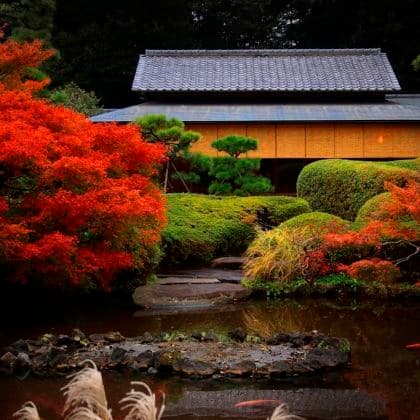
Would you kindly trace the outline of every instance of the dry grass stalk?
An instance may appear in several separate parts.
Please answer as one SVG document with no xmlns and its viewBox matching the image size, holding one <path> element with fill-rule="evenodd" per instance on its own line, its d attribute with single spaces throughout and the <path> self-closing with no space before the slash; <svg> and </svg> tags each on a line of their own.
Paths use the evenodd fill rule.
<svg viewBox="0 0 420 420">
<path fill-rule="evenodd" d="M 32 401 L 28 401 L 23 404 L 22 408 L 13 414 L 13 416 L 18 418 L 18 420 L 41 420 L 37 409 L 35 405 Z"/>
<path fill-rule="evenodd" d="M 71 380 L 68 384 L 61 389 L 66 397 L 66 401 L 63 413 L 67 413 L 66 420 L 79 420 L 79 418 L 85 420 L 112 420 L 111 412 L 108 408 L 106 396 L 101 373 L 98 370 L 94 362 L 87 359 L 84 363 L 90 363 L 91 365 L 74 374 L 69 376 Z"/>
<path fill-rule="evenodd" d="M 142 382 L 131 382 L 131 386 L 140 386 L 144 388 L 146 392 L 131 389 L 126 395 L 128 395 L 119 402 L 125 404 L 122 408 L 123 410 L 128 409 L 130 410 L 124 420 L 160 420 L 162 416 L 165 406 L 163 401 L 159 409 L 158 408 L 156 402 L 156 397 L 148 385 Z"/>
<path fill-rule="evenodd" d="M 300 264 L 305 251 L 306 246 L 312 241 L 312 236 L 307 229 L 296 229 L 284 228 L 282 229 L 274 229 L 270 231 L 261 233 L 248 248 L 246 255 L 246 262 L 244 266 L 244 272 L 246 277 L 251 279 L 272 280 L 280 282 L 287 282 L 294 279 L 301 274 Z"/>
<path fill-rule="evenodd" d="M 289 410 L 286 404 L 282 404 L 276 408 L 272 414 L 267 420 L 304 420 L 304 418 L 297 416 L 293 414 L 290 414 Z"/>
</svg>

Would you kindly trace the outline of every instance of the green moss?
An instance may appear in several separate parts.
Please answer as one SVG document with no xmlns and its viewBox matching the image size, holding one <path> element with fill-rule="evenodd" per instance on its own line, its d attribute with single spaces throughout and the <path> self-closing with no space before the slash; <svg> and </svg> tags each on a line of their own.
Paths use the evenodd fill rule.
<svg viewBox="0 0 420 420">
<path fill-rule="evenodd" d="M 386 165 L 417 171 L 420 169 L 420 158 L 416 159 L 402 160 L 398 160 L 386 162 L 383 163 Z"/>
<path fill-rule="evenodd" d="M 305 200 L 292 197 L 281 196 L 259 197 L 224 197 L 195 194 L 167 194 L 168 208 L 168 225 L 162 236 L 162 249 L 165 254 L 163 264 L 180 264 L 188 262 L 207 262 L 218 256 L 239 253 L 245 250 L 248 245 L 253 239 L 258 226 L 265 228 L 276 226 L 289 218 L 302 213 L 311 211 Z"/>
<path fill-rule="evenodd" d="M 390 201 L 391 196 L 389 192 L 384 192 L 373 197 L 364 203 L 362 207 L 359 210 L 356 218 L 356 222 L 367 222 L 373 220 L 384 220 L 389 218 L 389 214 L 385 210 L 381 208 L 382 206 Z"/>
<path fill-rule="evenodd" d="M 411 170 L 412 165 L 410 161 L 380 162 L 368 162 L 334 159 L 317 161 L 305 166 L 298 177 L 297 186 L 298 196 L 307 200 L 313 210 L 334 214 L 348 220 L 354 220 L 359 210 L 366 201 L 384 191 L 384 181 L 390 181 L 399 185 L 404 185 L 407 179 L 415 175 L 415 171 Z"/>
<path fill-rule="evenodd" d="M 350 229 L 350 222 L 344 220 L 339 217 L 326 213 L 320 212 L 308 212 L 294 217 L 282 223 L 278 228 L 286 228 L 295 229 L 299 228 L 308 227 L 313 228 L 317 234 L 325 233 L 331 230 L 332 228 L 336 231 L 345 231 Z"/>
</svg>

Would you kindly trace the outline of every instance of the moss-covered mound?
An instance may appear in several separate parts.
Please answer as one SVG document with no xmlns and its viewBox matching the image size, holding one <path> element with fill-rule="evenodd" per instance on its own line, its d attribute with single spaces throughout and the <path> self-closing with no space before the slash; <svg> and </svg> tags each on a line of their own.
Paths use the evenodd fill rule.
<svg viewBox="0 0 420 420">
<path fill-rule="evenodd" d="M 372 220 L 385 220 L 389 218 L 389 213 L 382 207 L 387 204 L 390 200 L 391 196 L 389 192 L 384 192 L 373 197 L 364 203 L 362 207 L 359 210 L 357 215 L 356 222 L 368 222 Z"/>
<path fill-rule="evenodd" d="M 319 234 L 326 233 L 330 231 L 340 232 L 341 231 L 346 231 L 351 228 L 351 223 L 339 217 L 334 215 L 322 212 L 309 212 L 294 217 L 282 223 L 279 227 L 279 229 L 295 229 L 308 228 L 315 231 Z"/>
<path fill-rule="evenodd" d="M 416 171 L 409 169 L 416 161 L 398 161 L 385 163 L 381 162 L 368 162 L 333 159 L 316 161 L 306 166 L 299 175 L 297 183 L 297 190 L 298 196 L 307 200 L 312 209 L 333 214 L 348 220 L 355 220 L 358 211 L 366 201 L 384 191 L 384 181 L 390 181 L 400 186 L 404 185 L 408 178 L 415 176 Z"/>
<path fill-rule="evenodd" d="M 276 226 L 288 219 L 297 215 L 310 211 L 309 205 L 305 200 L 292 197 L 281 196 L 261 197 L 222 197 L 194 194 L 168 194 L 168 225 L 162 236 L 162 249 L 164 253 L 163 264 L 181 264 L 187 262 L 207 262 L 216 257 L 222 255 L 239 253 L 244 251 L 255 235 L 256 227 L 261 226 L 265 228 Z"/>
</svg>

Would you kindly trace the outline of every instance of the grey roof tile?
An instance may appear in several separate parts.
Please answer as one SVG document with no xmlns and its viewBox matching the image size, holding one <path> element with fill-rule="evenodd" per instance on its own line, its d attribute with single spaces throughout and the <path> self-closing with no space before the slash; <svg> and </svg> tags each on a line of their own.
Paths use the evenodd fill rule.
<svg viewBox="0 0 420 420">
<path fill-rule="evenodd" d="M 201 122 L 205 123 L 220 122 L 277 122 L 344 121 L 362 122 L 393 121 L 413 121 L 420 122 L 420 108 L 412 105 L 403 105 L 395 103 L 367 104 L 368 103 L 354 104 L 264 104 L 259 103 L 251 104 L 191 104 L 157 103 L 150 102 L 98 115 L 90 118 L 95 122 L 106 122 L 110 121 L 125 122 L 132 121 L 141 116 L 149 114 L 164 114 L 168 116 L 177 118 L 185 122 Z"/>
<path fill-rule="evenodd" d="M 287 49 L 283 50 L 146 50 L 145 56 L 141 54 L 132 87 L 133 91 L 154 92 L 246 92 L 252 91 L 269 92 L 330 91 L 372 91 L 385 92 L 400 91 L 400 86 L 386 55 L 378 49 L 320 49 L 314 50 Z"/>
</svg>

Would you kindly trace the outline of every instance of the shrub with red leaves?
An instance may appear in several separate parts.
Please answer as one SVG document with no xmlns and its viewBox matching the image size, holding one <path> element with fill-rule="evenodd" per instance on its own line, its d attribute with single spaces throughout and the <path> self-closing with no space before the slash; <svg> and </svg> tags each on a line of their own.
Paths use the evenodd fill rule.
<svg viewBox="0 0 420 420">
<path fill-rule="evenodd" d="M 145 273 L 165 222 L 164 201 L 161 191 L 150 181 L 157 167 L 164 159 L 164 146 L 144 142 L 137 127 L 133 125 L 119 126 L 115 124 L 94 124 L 81 115 L 63 107 L 55 106 L 31 96 L 31 92 L 42 87 L 43 83 L 36 85 L 27 83 L 23 75 L 25 67 L 37 65 L 49 56 L 50 52 L 43 51 L 40 42 L 17 44 L 13 40 L 0 44 L 0 158 L 0 264 L 6 277 L 11 280 L 41 282 L 53 286 L 95 285 L 108 291 L 116 275 L 123 270 L 132 270 Z"/>
<path fill-rule="evenodd" d="M 390 192 L 391 196 L 384 206 L 389 215 L 389 220 L 372 220 L 358 231 L 336 232 L 330 232 L 324 235 L 319 248 L 315 250 L 309 250 L 306 254 L 305 266 L 308 267 L 309 273 L 307 279 L 311 282 L 315 274 L 321 275 L 336 272 L 344 272 L 349 276 L 369 282 L 376 281 L 387 283 L 393 282 L 401 276 L 400 265 L 420 255 L 419 236 L 419 229 L 418 224 L 420 217 L 419 209 L 420 203 L 419 192 L 419 184 L 414 180 L 410 180 L 405 187 L 399 187 L 390 183 L 385 184 L 386 189 Z M 392 259 L 390 249 L 396 254 L 403 252 L 408 254 Z M 311 266 L 314 273 L 310 272 Z"/>
<path fill-rule="evenodd" d="M 337 270 L 345 273 L 351 277 L 371 283 L 372 282 L 393 283 L 400 275 L 400 271 L 398 267 L 394 265 L 391 261 L 384 260 L 379 258 L 374 258 L 370 259 L 366 259 L 360 260 L 349 265 L 338 265 Z"/>
</svg>

